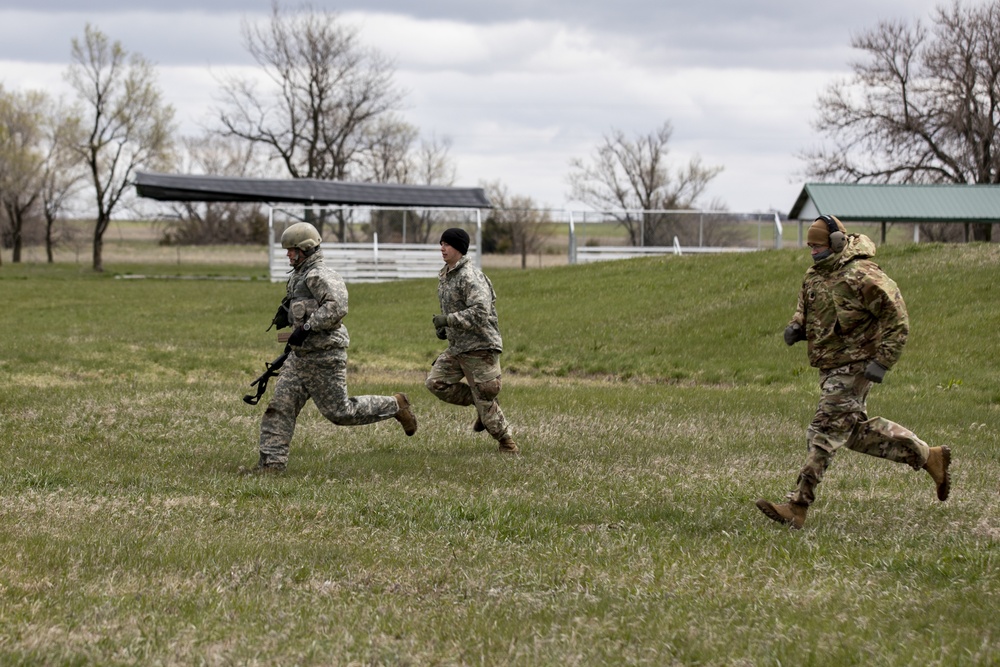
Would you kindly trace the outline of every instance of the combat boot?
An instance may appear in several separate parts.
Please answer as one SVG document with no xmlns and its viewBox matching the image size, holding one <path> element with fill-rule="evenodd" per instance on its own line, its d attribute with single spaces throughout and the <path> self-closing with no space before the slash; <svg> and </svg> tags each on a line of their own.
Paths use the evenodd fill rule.
<svg viewBox="0 0 1000 667">
<path fill-rule="evenodd" d="M 416 433 L 418 426 L 416 417 L 411 408 L 411 405 L 405 393 L 397 393 L 393 395 L 397 402 L 398 410 L 394 417 L 398 421 L 400 422 L 406 435 L 411 436 Z"/>
<path fill-rule="evenodd" d="M 931 447 L 927 460 L 923 467 L 931 476 L 936 485 L 937 498 L 941 501 L 946 501 L 950 492 L 950 476 L 949 469 L 951 456 L 949 447 L 945 446 L 939 447 Z"/>
<path fill-rule="evenodd" d="M 499 451 L 502 453 L 519 454 L 519 449 L 512 437 L 509 435 L 504 435 L 499 441 Z"/>
<path fill-rule="evenodd" d="M 808 506 L 803 504 L 788 502 L 790 503 L 775 504 L 763 499 L 756 500 L 756 506 L 769 518 L 777 522 L 785 524 L 794 529 L 800 529 L 803 527 Z"/>
<path fill-rule="evenodd" d="M 472 427 L 472 430 L 477 433 L 486 430 L 486 428 L 481 419 L 477 411 L 476 419 Z"/>
<path fill-rule="evenodd" d="M 249 468 L 240 466 L 238 473 L 243 476 L 279 474 L 285 471 L 286 465 L 283 463 L 269 463 L 266 455 L 261 452 L 256 466 Z"/>
</svg>

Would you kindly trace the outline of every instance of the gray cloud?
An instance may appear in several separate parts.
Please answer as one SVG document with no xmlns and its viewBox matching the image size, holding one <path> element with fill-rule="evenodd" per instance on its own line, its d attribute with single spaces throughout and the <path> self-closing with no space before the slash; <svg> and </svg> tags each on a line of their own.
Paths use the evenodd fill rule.
<svg viewBox="0 0 1000 667">
<path fill-rule="evenodd" d="M 686 2 L 655 0 L 626 0 L 612 3 L 605 0 L 509 0 L 505 2 L 470 2 L 466 0 L 426 0 L 417 4 L 406 0 L 344 0 L 333 3 L 319 0 L 313 6 L 344 12 L 353 11 L 394 13 L 426 20 L 445 20 L 481 24 L 527 20 L 548 21 L 632 41 L 646 56 L 664 59 L 677 66 L 813 68 L 831 62 L 831 50 L 839 57 L 847 50 L 851 33 L 888 18 L 912 19 L 929 16 L 938 0 L 847 0 L 819 3 L 725 0 Z M 210 3 L 193 0 L 99 0 L 87 2 L 83 12 L 78 0 L 2 0 L 0 11 L 18 11 L 23 20 L 44 21 L 47 27 L 46 38 L 40 40 L 38 32 L 9 24 L 0 30 L 0 57 L 47 61 L 66 56 L 69 40 L 88 20 L 118 40 L 137 42 L 136 49 L 160 64 L 246 61 L 238 41 L 213 29 L 223 19 L 236 26 L 244 16 L 265 16 L 270 10 L 269 0 L 214 0 Z M 187 13 L 193 18 L 180 30 L 157 30 L 155 18 L 150 25 L 132 24 L 128 34 L 115 34 L 116 17 Z M 281 6 L 293 9 L 302 5 L 288 1 Z"/>
<path fill-rule="evenodd" d="M 851 34 L 889 18 L 928 19 L 938 0 L 847 0 L 810 4 L 788 0 L 621 0 L 510 0 L 503 2 L 368 0 L 313 1 L 312 5 L 362 15 L 361 37 L 398 61 L 398 82 L 409 91 L 407 118 L 425 133 L 451 136 L 462 185 L 500 178 L 516 192 L 557 207 L 565 203 L 569 158 L 585 158 L 612 127 L 631 134 L 648 131 L 669 119 L 673 124 L 672 159 L 683 161 L 698 153 L 706 163 L 726 168 L 710 187 L 707 198 L 719 197 L 736 210 L 787 209 L 798 193 L 796 153 L 816 141 L 809 126 L 818 90 L 848 68 Z M 70 40 L 81 36 L 87 22 L 160 67 L 164 94 L 176 108 L 186 133 L 211 122 L 218 75 L 233 65 L 253 65 L 240 40 L 241 21 L 267 19 L 271 0 L 90 0 L 82 10 L 79 0 L 0 0 L 0 84 L 60 88 L 59 73 L 70 60 Z M 428 23 L 414 24 L 372 16 L 376 13 L 408 16 Z M 405 31 L 427 30 L 421 41 Z"/>
</svg>

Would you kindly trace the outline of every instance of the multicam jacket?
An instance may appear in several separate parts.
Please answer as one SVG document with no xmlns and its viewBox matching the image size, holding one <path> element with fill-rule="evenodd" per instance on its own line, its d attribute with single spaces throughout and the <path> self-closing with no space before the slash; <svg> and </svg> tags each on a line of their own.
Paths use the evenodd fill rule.
<svg viewBox="0 0 1000 667">
<path fill-rule="evenodd" d="M 442 312 L 448 319 L 447 334 L 450 353 L 461 354 L 478 350 L 493 350 L 502 353 L 502 342 L 495 305 L 496 297 L 491 281 L 464 256 L 452 269 L 446 265 L 439 273 L 438 294 Z"/>
<path fill-rule="evenodd" d="M 856 361 L 874 360 L 889 370 L 897 362 L 908 337 L 909 323 L 905 304 L 896 284 L 870 259 L 875 253 L 875 244 L 866 235 L 850 234 L 845 249 L 817 263 L 807 270 L 799 295 L 797 309 L 790 323 L 798 323 L 806 332 L 810 365 L 823 370 L 840 367 Z"/>
<path fill-rule="evenodd" d="M 348 347 L 350 340 L 348 332 L 342 321 L 348 311 L 348 293 L 344 281 L 337 272 L 325 266 L 321 250 L 317 250 L 295 269 L 288 281 L 286 289 L 289 302 L 289 320 L 293 328 L 301 326 L 308 320 L 311 332 L 301 347 L 294 348 L 299 353 Z"/>
</svg>

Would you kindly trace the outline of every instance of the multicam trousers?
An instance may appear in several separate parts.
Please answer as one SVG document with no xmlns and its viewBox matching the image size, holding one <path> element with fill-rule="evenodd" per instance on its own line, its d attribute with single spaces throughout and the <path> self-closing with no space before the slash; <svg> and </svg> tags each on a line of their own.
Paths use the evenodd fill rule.
<svg viewBox="0 0 1000 667">
<path fill-rule="evenodd" d="M 398 412 L 398 404 L 394 396 L 364 396 L 348 397 L 346 378 L 347 352 L 343 348 L 305 354 L 291 353 L 281 369 L 273 396 L 264 414 L 261 425 L 259 448 L 268 465 L 286 465 L 288 459 L 289 445 L 294 432 L 297 416 L 310 397 L 325 417 L 335 424 L 349 426 L 373 423 L 393 417 Z"/>
<path fill-rule="evenodd" d="M 448 403 L 463 406 L 474 405 L 486 431 L 498 441 L 509 434 L 509 426 L 496 399 L 501 389 L 501 371 L 499 361 L 499 353 L 491 350 L 481 350 L 460 354 L 453 354 L 446 350 L 435 361 L 425 383 L 428 390 L 440 399 Z"/>
<path fill-rule="evenodd" d="M 797 482 L 797 489 L 788 495 L 791 502 L 808 505 L 815 501 L 815 488 L 822 480 L 825 472 L 837 451 L 843 447 L 869 455 L 908 465 L 915 469 L 921 469 L 930 453 L 928 445 L 905 427 L 881 417 L 867 418 L 866 401 L 872 382 L 864 377 L 865 360 L 841 367 L 820 372 L 821 398 L 815 415 L 807 430 L 808 454 Z"/>
</svg>

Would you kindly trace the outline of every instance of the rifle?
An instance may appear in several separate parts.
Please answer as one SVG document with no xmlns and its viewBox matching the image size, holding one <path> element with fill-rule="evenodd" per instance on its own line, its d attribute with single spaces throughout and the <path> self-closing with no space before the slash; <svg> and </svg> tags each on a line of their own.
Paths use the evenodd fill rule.
<svg viewBox="0 0 1000 667">
<path fill-rule="evenodd" d="M 279 375 L 279 371 L 287 359 L 291 349 L 290 345 L 286 344 L 283 353 L 273 361 L 269 363 L 265 362 L 266 371 L 262 374 L 251 383 L 251 387 L 256 386 L 257 390 L 256 395 L 247 394 L 243 397 L 243 401 L 251 405 L 256 405 L 265 392 L 270 378 Z"/>
</svg>

